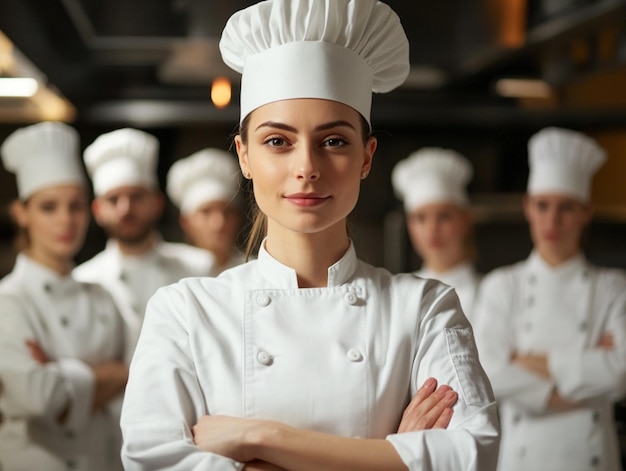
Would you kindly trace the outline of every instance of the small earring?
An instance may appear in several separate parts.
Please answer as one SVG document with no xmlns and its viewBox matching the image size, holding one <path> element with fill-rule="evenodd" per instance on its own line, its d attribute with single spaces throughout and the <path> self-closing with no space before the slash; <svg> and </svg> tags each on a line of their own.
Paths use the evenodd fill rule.
<svg viewBox="0 0 626 471">
<path fill-rule="evenodd" d="M 244 172 L 244 178 L 248 179 L 249 181 L 251 178 L 251 174 L 248 172 Z"/>
<path fill-rule="evenodd" d="M 367 171 L 363 171 L 361 174 L 361 179 L 363 179 L 367 178 L 368 174 L 368 172 Z"/>
</svg>

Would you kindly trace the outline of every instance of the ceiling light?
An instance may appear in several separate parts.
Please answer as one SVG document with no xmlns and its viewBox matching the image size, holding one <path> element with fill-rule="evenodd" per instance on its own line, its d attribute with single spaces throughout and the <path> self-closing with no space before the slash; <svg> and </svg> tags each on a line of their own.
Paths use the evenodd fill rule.
<svg viewBox="0 0 626 471">
<path fill-rule="evenodd" d="M 31 97 L 38 91 L 38 84 L 36 80 L 32 78 L 0 78 L 0 97 Z"/>
<path fill-rule="evenodd" d="M 550 86 L 545 81 L 537 79 L 519 79 L 508 78 L 498 80 L 495 85 L 495 90 L 500 96 L 518 98 L 550 98 L 552 95 L 552 91 Z"/>
<path fill-rule="evenodd" d="M 218 108 L 223 108 L 227 106 L 231 100 L 231 83 L 229 79 L 225 77 L 217 77 L 212 81 L 211 92 L 211 99 L 214 105 Z"/>
</svg>

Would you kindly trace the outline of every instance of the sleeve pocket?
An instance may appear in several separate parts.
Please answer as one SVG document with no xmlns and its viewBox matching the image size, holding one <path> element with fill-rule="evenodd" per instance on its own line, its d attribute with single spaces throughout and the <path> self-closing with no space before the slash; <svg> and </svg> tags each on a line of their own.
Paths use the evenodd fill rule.
<svg viewBox="0 0 626 471">
<path fill-rule="evenodd" d="M 471 328 L 449 328 L 445 329 L 448 352 L 456 373 L 461 389 L 460 393 L 466 405 L 482 405 L 490 403 L 494 401 L 493 394 L 490 383 L 479 361 L 478 354 Z"/>
</svg>

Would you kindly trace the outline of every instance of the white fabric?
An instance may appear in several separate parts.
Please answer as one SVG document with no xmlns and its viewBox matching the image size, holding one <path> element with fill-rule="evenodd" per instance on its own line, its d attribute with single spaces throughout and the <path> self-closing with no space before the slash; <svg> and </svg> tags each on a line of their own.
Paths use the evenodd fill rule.
<svg viewBox="0 0 626 471">
<path fill-rule="evenodd" d="M 100 135 L 94 142 L 85 149 L 83 156 L 87 170 L 92 180 L 95 196 L 102 196 L 112 189 L 124 186 L 143 186 L 151 189 L 158 188 L 157 170 L 159 143 L 156 137 L 139 130 L 128 128 L 124 128 Z"/>
<path fill-rule="evenodd" d="M 472 315 L 474 304 L 476 294 L 480 283 L 481 277 L 470 262 L 465 262 L 447 271 L 442 273 L 431 270 L 426 266 L 414 273 L 423 278 L 436 279 L 454 288 L 459 298 L 464 313 L 470 322 L 472 322 Z"/>
<path fill-rule="evenodd" d="M 392 184 L 399 199 L 403 200 L 405 212 L 411 212 L 423 206 L 434 203 L 451 203 L 461 206 L 466 206 L 469 202 L 466 192 L 466 186 L 472 177 L 473 171 L 470 162 L 457 152 L 452 149 L 432 148 L 421 148 L 396 164 L 392 172 Z"/>
<path fill-rule="evenodd" d="M 212 201 L 230 201 L 235 197 L 239 188 L 239 178 L 240 170 L 234 155 L 218 149 L 206 148 L 175 162 L 170 169 L 167 176 L 167 193 L 170 198 L 183 214 L 192 214 L 199 206 Z"/>
<path fill-rule="evenodd" d="M 216 278 L 191 278 L 158 290 L 150 302 L 133 361 L 120 423 L 124 434 L 123 460 L 127 469 L 146 470 L 158 468 L 160 463 L 169 463 L 172 469 L 210 469 L 215 471 L 243 469 L 243 464 L 198 449 L 191 441 L 191 426 L 207 413 L 277 420 L 291 425 L 349 437 L 388 438 L 411 470 L 472 470 L 489 471 L 494 469 L 498 440 L 496 410 L 489 383 L 478 361 L 471 330 L 451 289 L 437 282 L 422 280 L 409 274 L 395 275 L 359 261 L 352 246 L 341 260 L 328 269 L 328 288 L 298 289 L 296 273 L 261 249 L 258 259 L 226 271 Z M 448 430 L 431 430 L 395 435 L 402 412 L 417 388 L 431 375 L 460 393 Z"/>
<path fill-rule="evenodd" d="M 4 142 L 0 150 L 4 167 L 9 171 L 16 174 L 18 192 L 20 199 L 25 200 L 35 192 L 45 187 L 70 184 L 86 185 L 86 180 L 78 152 L 79 136 L 75 129 L 61 122 L 44 122 L 16 130 Z"/>
<path fill-rule="evenodd" d="M 0 381 L 3 385 L 0 407 L 4 420 L 0 427 L 0 469 L 6 471 L 38 469 L 56 471 L 65 470 L 73 464 L 73 469 L 85 471 L 110 471 L 122 468 L 118 451 L 121 446 L 121 434 L 118 426 L 121 397 L 110 403 L 104 411 L 93 413 L 92 408 L 95 384 L 93 374 L 89 365 L 122 359 L 124 352 L 122 321 L 110 295 L 99 286 L 79 283 L 69 277 L 60 277 L 21 253 L 12 272 L 0 281 Z M 25 344 L 26 340 L 35 340 L 51 360 L 43 366 L 32 358 Z M 69 403 L 67 420 L 61 425 L 56 418 Z"/>
<path fill-rule="evenodd" d="M 550 193 L 564 194 L 586 202 L 590 200 L 591 186 L 593 176 L 606 159 L 605 151 L 591 138 L 581 133 L 565 129 L 551 127 L 542 130 L 530 138 L 528 146 L 530 170 L 528 184 L 528 193 L 532 195 Z"/>
<path fill-rule="evenodd" d="M 502 433 L 499 469 L 503 471 L 524 471 L 535 469 L 550 471 L 593 469 L 616 471 L 621 469 L 612 405 L 626 393 L 626 278 L 622 271 L 593 267 L 581 255 L 555 269 L 547 265 L 536 252 L 525 261 L 495 270 L 483 279 L 474 308 L 474 326 L 481 360 L 491 380 L 501 409 Z M 510 359 L 513 353 L 547 355 L 553 380 L 546 379 L 512 363 Z M 548 399 L 555 388 L 561 396 L 570 401 L 583 401 L 582 407 L 573 411 L 551 412 L 547 409 Z M 604 333 L 612 334 L 615 348 L 601 349 L 595 347 Z"/>
<path fill-rule="evenodd" d="M 215 263 L 214 258 L 210 252 L 183 243 L 170 243 L 159 240 L 153 250 L 141 256 L 134 257 L 124 256 L 115 241 L 109 240 L 105 250 L 75 268 L 73 274 L 78 280 L 102 284 L 113 296 L 124 318 L 129 342 L 128 350 L 132 355 L 143 320 L 146 306 L 149 299 L 159 287 L 176 282 L 182 278 L 192 276 L 206 276 L 210 274 Z"/>
<path fill-rule="evenodd" d="M 220 49 L 224 62 L 242 75 L 241 96 L 241 120 L 258 107 L 274 101 L 297 98 L 318 98 L 338 101 L 354 108 L 369 122 L 372 92 L 385 93 L 402 84 L 409 73 L 409 44 L 398 17 L 386 4 L 375 0 L 270 0 L 260 2 L 234 14 L 227 23 L 220 41 Z"/>
</svg>

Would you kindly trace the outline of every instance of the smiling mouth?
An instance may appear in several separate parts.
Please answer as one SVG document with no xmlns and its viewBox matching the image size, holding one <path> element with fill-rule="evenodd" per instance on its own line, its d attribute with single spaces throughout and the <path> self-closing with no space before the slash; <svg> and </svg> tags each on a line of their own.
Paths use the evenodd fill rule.
<svg viewBox="0 0 626 471">
<path fill-rule="evenodd" d="M 323 204 L 331 198 L 330 196 L 299 194 L 294 194 L 292 195 L 287 195 L 285 198 L 291 203 L 297 206 L 304 207 L 314 207 Z"/>
</svg>

